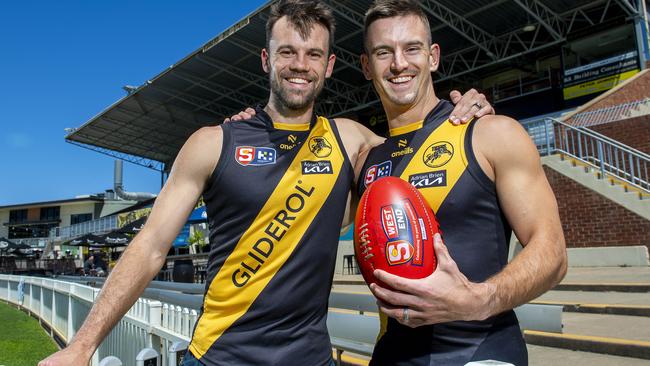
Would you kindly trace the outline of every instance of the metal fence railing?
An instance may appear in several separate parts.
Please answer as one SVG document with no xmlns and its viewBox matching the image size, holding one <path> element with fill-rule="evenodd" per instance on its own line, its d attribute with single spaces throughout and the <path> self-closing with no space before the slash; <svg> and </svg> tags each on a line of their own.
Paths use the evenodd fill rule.
<svg viewBox="0 0 650 366">
<path fill-rule="evenodd" d="M 64 227 L 51 228 L 49 238 L 52 239 L 64 240 L 89 233 L 107 232 L 112 230 L 117 229 L 117 215 L 110 216 L 102 217 L 102 218 Z"/>
<path fill-rule="evenodd" d="M 586 128 L 580 128 L 552 118 L 546 118 L 528 122 L 523 125 L 535 143 L 541 156 L 559 153 L 569 156 L 597 169 L 600 174 L 600 178 L 612 177 L 636 187 L 645 192 L 650 193 L 650 155 L 625 145 L 608 137 Z"/>
<path fill-rule="evenodd" d="M 570 124 L 577 127 L 589 127 L 634 117 L 644 115 L 650 114 L 650 98 L 645 99 L 614 106 L 576 114 L 569 118 Z"/>
<path fill-rule="evenodd" d="M 91 364 L 95 366 L 122 365 L 115 360 L 124 360 L 127 365 L 177 365 L 176 361 L 186 348 L 190 338 L 190 334 L 197 317 L 197 311 L 169 304 L 164 304 L 159 301 L 140 298 L 116 326 L 94 354 Z M 66 344 L 81 326 L 100 290 L 85 285 L 49 279 L 8 275 L 0 275 L 0 299 L 19 305 L 40 319 L 49 331 L 51 336 Z M 114 358 L 101 361 L 110 356 Z"/>
<path fill-rule="evenodd" d="M 177 366 L 182 356 L 187 349 L 191 334 L 198 317 L 197 311 L 202 304 L 204 285 L 152 281 L 141 297 L 121 320 L 93 355 L 91 366 L 108 366 L 134 365 Z M 53 279 L 11 275 L 0 275 L 0 300 L 20 306 L 38 318 L 45 327 L 49 329 L 50 335 L 59 339 L 65 344 L 70 340 L 81 326 L 100 290 L 88 285 L 101 286 L 105 278 L 65 276 Z M 341 354 L 345 351 L 367 356 L 371 355 L 379 329 L 376 300 L 371 294 L 345 293 L 333 292 L 330 297 L 327 325 L 332 345 L 337 354 L 337 364 L 341 363 Z M 515 309 L 522 329 L 562 333 L 562 306 L 539 304 L 526 304 Z"/>
</svg>

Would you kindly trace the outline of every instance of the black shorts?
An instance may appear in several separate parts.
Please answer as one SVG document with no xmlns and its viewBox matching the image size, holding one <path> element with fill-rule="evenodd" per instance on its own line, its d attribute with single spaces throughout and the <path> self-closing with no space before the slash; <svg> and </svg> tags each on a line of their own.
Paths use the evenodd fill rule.
<svg viewBox="0 0 650 366">
<path fill-rule="evenodd" d="M 463 365 L 471 361 L 493 360 L 507 362 L 517 366 L 528 366 L 528 356 L 525 342 L 514 312 L 510 311 L 485 321 L 477 322 L 455 322 L 419 327 L 414 329 L 403 326 L 397 322 L 389 323 L 389 328 L 376 345 L 370 364 L 372 366 L 418 366 L 441 365 L 450 366 Z"/>
</svg>

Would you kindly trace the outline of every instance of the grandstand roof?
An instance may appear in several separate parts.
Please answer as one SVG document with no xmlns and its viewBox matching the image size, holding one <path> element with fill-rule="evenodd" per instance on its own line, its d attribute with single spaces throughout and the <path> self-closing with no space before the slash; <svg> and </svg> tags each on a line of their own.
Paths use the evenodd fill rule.
<svg viewBox="0 0 650 366">
<path fill-rule="evenodd" d="M 265 42 L 265 24 L 271 3 L 267 3 L 152 79 L 143 84 L 66 136 L 68 142 L 158 170 L 169 168 L 179 149 L 190 134 L 202 126 L 218 124 L 223 118 L 248 106 L 265 103 L 268 96 L 267 77 L 261 69 L 259 54 Z M 430 19 L 434 40 L 442 46 L 441 70 L 435 75 L 437 82 L 465 80 L 469 83 L 478 77 L 526 63 L 551 52 L 557 53 L 558 47 L 570 37 L 600 24 L 604 26 L 636 14 L 633 0 L 453 0 L 431 1 L 423 0 L 422 4 Z M 362 45 L 361 35 L 364 13 L 371 0 L 329 0 L 337 19 L 336 41 L 334 48 L 337 60 L 333 77 L 327 81 L 317 109 L 319 114 L 331 116 L 343 115 L 378 107 L 377 99 L 372 86 L 361 74 L 358 58 Z"/>
</svg>

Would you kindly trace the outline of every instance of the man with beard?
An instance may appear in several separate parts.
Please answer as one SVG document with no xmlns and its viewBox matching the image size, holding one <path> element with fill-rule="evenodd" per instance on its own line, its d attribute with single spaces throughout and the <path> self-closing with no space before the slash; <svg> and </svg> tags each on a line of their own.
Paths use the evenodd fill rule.
<svg viewBox="0 0 650 366">
<path fill-rule="evenodd" d="M 133 240 L 107 280 L 88 317 L 67 348 L 40 362 L 41 366 L 66 365 L 86 365 L 102 340 L 136 300 L 161 267 L 171 244 L 200 196 L 204 198 L 209 219 L 211 247 L 203 306 L 183 365 L 327 365 L 331 363 L 331 347 L 326 327 L 327 305 L 334 267 L 339 230 L 344 215 L 358 152 L 382 141 L 364 127 L 348 120 L 331 120 L 313 115 L 314 101 L 334 66 L 335 56 L 329 52 L 334 32 L 334 21 L 329 8 L 320 2 L 301 0 L 279 1 L 272 7 L 267 26 L 267 47 L 261 51 L 262 66 L 269 75 L 271 90 L 268 103 L 255 117 L 240 123 L 200 129 L 191 136 L 179 152 L 167 182 L 157 198 L 146 225 Z"/>
<path fill-rule="evenodd" d="M 382 316 L 382 332 L 375 348 L 371 365 L 463 365 L 468 362 L 491 359 L 522 366 L 528 364 L 526 348 L 513 308 L 529 301 L 556 285 L 566 273 L 566 251 L 556 201 L 542 169 L 536 147 L 518 122 L 505 116 L 486 116 L 465 125 L 454 126 L 446 119 L 452 108 L 451 103 L 437 98 L 431 76 L 440 63 L 440 48 L 432 42 L 429 21 L 417 2 L 410 0 L 376 0 L 366 14 L 364 31 L 365 53 L 362 57 L 364 73 L 374 84 L 388 118 L 390 137 L 382 144 L 369 152 L 362 168 L 357 170 L 359 195 L 377 179 L 372 168 L 381 164 L 392 167 L 390 174 L 401 178 L 416 186 L 436 213 L 446 243 L 437 235 L 434 246 L 439 265 L 433 274 L 423 279 L 409 280 L 376 269 L 375 276 L 395 291 L 372 284 L 370 289 L 378 299 Z M 506 263 L 511 226 L 524 248 L 510 264 Z M 404 144 L 412 148 L 412 154 L 394 154 Z"/>
</svg>

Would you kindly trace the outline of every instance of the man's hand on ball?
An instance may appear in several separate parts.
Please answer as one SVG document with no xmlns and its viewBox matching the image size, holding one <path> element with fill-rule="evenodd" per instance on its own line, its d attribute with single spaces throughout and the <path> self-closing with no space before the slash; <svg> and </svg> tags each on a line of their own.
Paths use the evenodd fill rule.
<svg viewBox="0 0 650 366">
<path fill-rule="evenodd" d="M 450 98 L 455 107 L 450 116 L 450 120 L 455 124 L 467 123 L 473 117 L 479 118 L 491 114 L 495 114 L 495 110 L 488 101 L 485 95 L 474 89 L 471 89 L 462 95 L 459 91 L 455 90 L 450 92 Z"/>
<path fill-rule="evenodd" d="M 463 275 L 450 255 L 439 234 L 435 234 L 434 246 L 438 261 L 437 269 L 428 277 L 420 279 L 409 279 L 393 275 L 381 270 L 375 270 L 374 275 L 378 280 L 395 289 L 395 291 L 373 284 L 369 287 L 377 299 L 380 311 L 409 327 L 413 327 L 459 320 L 482 320 L 491 315 L 490 306 L 495 289 L 492 284 L 482 283 L 472 283 Z M 405 308 L 408 308 L 408 320 L 404 320 Z"/>
</svg>

